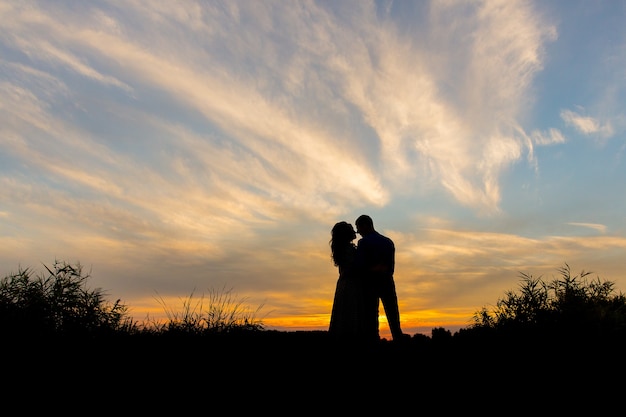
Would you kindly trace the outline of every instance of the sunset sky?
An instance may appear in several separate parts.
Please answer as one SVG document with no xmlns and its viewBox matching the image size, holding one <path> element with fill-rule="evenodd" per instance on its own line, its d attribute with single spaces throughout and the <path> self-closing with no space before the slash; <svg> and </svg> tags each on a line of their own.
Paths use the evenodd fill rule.
<svg viewBox="0 0 626 417">
<path fill-rule="evenodd" d="M 626 291 L 626 2 L 620 1 L 274 1 L 0 1 L 0 273 L 2 277 L 27 267 L 41 273 L 56 260 L 82 264 L 91 277 L 87 285 L 104 289 L 112 302 L 120 298 L 136 321 L 164 316 L 163 301 L 175 311 L 189 298 L 227 290 L 258 313 L 269 330 L 327 329 L 337 275 L 329 250 L 330 229 L 340 219 L 352 223 L 361 214 L 370 214 L 378 230 L 396 242 L 396 282 L 404 332 L 429 334 L 435 326 L 453 330 L 470 325 L 475 311 L 494 305 L 507 291 L 519 289 L 520 272 L 550 281 L 559 277 L 558 269 L 567 264 L 575 275 L 585 271 Z M 382 317 L 381 335 L 389 334 Z"/>
</svg>

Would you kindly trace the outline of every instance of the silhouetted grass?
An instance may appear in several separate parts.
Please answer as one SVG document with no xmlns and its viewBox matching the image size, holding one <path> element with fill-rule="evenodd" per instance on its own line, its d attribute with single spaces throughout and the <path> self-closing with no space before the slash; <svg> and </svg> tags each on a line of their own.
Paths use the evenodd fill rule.
<svg viewBox="0 0 626 417">
<path fill-rule="evenodd" d="M 259 331 L 264 330 L 263 320 L 257 316 L 263 308 L 262 304 L 252 310 L 246 303 L 247 298 L 237 298 L 234 294 L 232 288 L 224 287 L 218 290 L 210 288 L 208 297 L 203 294 L 197 298 L 193 292 L 188 298 L 181 300 L 181 308 L 177 310 L 168 305 L 162 297 L 157 297 L 157 302 L 162 306 L 167 318 L 165 321 L 147 320 L 139 326 L 143 332 L 173 336 L 178 335 L 191 335 L 196 336 L 208 334 L 240 332 L 249 331 Z"/>
<path fill-rule="evenodd" d="M 517 360 L 533 350 L 550 350 L 600 352 L 615 352 L 626 344 L 626 296 L 615 292 L 613 283 L 596 279 L 588 282 L 586 271 L 573 277 L 568 265 L 558 269 L 562 276 L 547 283 L 524 273 L 519 291 L 507 291 L 491 310 L 483 308 L 474 314 L 474 324 L 453 334 L 444 328 L 434 328 L 430 337 L 416 333 L 403 343 L 384 340 L 373 345 L 341 344 L 333 342 L 325 331 L 305 332 L 274 331 L 266 330 L 259 315 L 264 305 L 252 309 L 246 304 L 247 298 L 238 298 L 226 287 L 196 297 L 194 293 L 181 301 L 180 309 L 167 305 L 161 296 L 157 298 L 168 318 L 164 321 L 148 320 L 140 323 L 128 316 L 128 307 L 119 301 L 109 304 L 102 289 L 89 289 L 86 284 L 90 275 L 84 273 L 81 265 L 55 261 L 51 267 L 45 266 L 45 273 L 37 275 L 29 268 L 10 274 L 0 281 L 0 332 L 4 340 L 40 338 L 97 340 L 101 347 L 110 342 L 113 350 L 123 338 L 126 348 L 141 349 L 168 352 L 173 350 L 184 355 L 179 349 L 212 351 L 224 355 L 260 355 L 278 362 L 295 353 L 311 357 L 307 360 L 313 364 L 316 358 L 353 355 L 382 355 L 388 361 L 402 361 L 404 368 L 424 366 L 420 359 L 429 357 L 428 367 L 445 359 L 449 365 L 451 356 L 462 366 L 492 359 L 496 356 L 506 361 Z"/>
</svg>

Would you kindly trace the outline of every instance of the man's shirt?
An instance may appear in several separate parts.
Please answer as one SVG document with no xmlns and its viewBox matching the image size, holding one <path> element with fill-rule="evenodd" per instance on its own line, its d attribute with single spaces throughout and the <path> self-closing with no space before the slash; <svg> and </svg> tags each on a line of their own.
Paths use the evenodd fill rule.
<svg viewBox="0 0 626 417">
<path fill-rule="evenodd" d="M 359 240 L 357 244 L 357 254 L 356 263 L 357 267 L 366 273 L 371 272 L 385 272 L 390 275 L 393 275 L 395 268 L 395 245 L 391 239 L 375 231 L 373 231 Z"/>
</svg>

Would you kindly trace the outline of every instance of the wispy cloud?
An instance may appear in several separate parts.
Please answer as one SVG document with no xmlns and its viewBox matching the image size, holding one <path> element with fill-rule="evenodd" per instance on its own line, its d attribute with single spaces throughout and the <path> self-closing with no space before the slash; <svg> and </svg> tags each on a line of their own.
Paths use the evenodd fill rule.
<svg viewBox="0 0 626 417">
<path fill-rule="evenodd" d="M 330 14 L 328 10 L 308 2 L 305 9 L 270 3 L 249 7 L 211 7 L 182 14 L 162 3 L 149 9 L 140 3 L 129 4 L 141 15 L 140 33 L 124 25 L 133 17 L 120 17 L 121 10 L 95 8 L 84 18 L 61 22 L 46 13 L 11 11 L 15 37 L 34 59 L 51 61 L 91 79 L 123 88 L 127 93 L 140 87 L 164 91 L 183 107 L 173 109 L 181 113 L 185 107 L 204 116 L 204 122 L 221 129 L 212 135 L 241 147 L 254 161 L 248 163 L 232 161 L 226 166 L 261 170 L 246 177 L 260 180 L 259 188 L 272 189 L 286 203 L 292 194 L 309 194 L 309 203 L 325 204 L 312 195 L 332 198 L 338 186 L 356 198 L 381 206 L 389 199 L 384 189 L 406 192 L 406 182 L 429 175 L 444 186 L 459 202 L 479 210 L 497 210 L 500 198 L 498 179 L 501 170 L 520 159 L 525 144 L 516 121 L 534 73 L 541 69 L 542 43 L 552 37 L 554 30 L 531 18 L 532 9 L 525 3 L 478 4 L 462 15 L 453 15 L 459 24 L 446 34 L 433 24 L 433 49 L 425 49 L 394 29 L 393 25 L 380 25 L 380 17 L 371 9 L 360 7 L 361 12 L 353 16 Z M 340 117 L 355 119 L 355 107 L 372 129 L 369 140 L 347 130 Z M 437 23 L 455 13 L 455 7 L 438 4 L 431 12 L 431 21 Z M 448 63 L 447 79 L 459 80 L 452 96 L 440 72 Z M 378 154 L 364 153 L 362 142 L 369 141 L 380 149 Z M 285 26 L 299 28 L 297 37 L 286 37 Z M 449 52 L 432 63 L 428 56 L 436 51 Z M 459 61 L 456 50 L 472 51 Z M 85 63 L 99 63 L 107 74 Z M 367 193 L 362 193 L 361 183 L 371 184 Z M 465 31 L 463 43 L 453 34 Z M 233 30 L 245 20 L 244 30 Z M 466 71 L 462 79 L 455 69 Z M 37 34 L 47 32 L 44 42 Z M 324 74 L 324 84 L 315 82 Z M 255 67 L 245 65 L 254 60 Z M 82 53 L 81 59 L 72 50 Z"/>
<path fill-rule="evenodd" d="M 583 227 L 592 229 L 597 231 L 603 234 L 606 233 L 606 225 L 600 224 L 590 223 L 572 222 L 567 223 L 570 225 Z"/>
<path fill-rule="evenodd" d="M 533 143 L 540 145 L 548 145 L 561 144 L 566 142 L 565 138 L 561 132 L 557 129 L 551 128 L 547 132 L 533 131 L 531 135 Z"/>
<path fill-rule="evenodd" d="M 579 113 L 569 110 L 563 110 L 561 113 L 561 118 L 569 125 L 573 126 L 580 132 L 586 135 L 592 135 L 596 134 L 602 138 L 607 138 L 613 136 L 614 132 L 612 125 L 609 123 L 602 123 L 597 119 L 593 117 L 580 115 Z"/>
</svg>

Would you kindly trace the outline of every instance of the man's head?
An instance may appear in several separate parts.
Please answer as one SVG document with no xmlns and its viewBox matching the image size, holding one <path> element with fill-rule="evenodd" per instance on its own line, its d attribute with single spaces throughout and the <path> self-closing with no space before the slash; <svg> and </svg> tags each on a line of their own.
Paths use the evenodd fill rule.
<svg viewBox="0 0 626 417">
<path fill-rule="evenodd" d="M 358 233 L 362 236 L 364 236 L 374 231 L 373 221 L 370 216 L 364 214 L 358 217 L 355 222 L 356 228 Z"/>
</svg>

